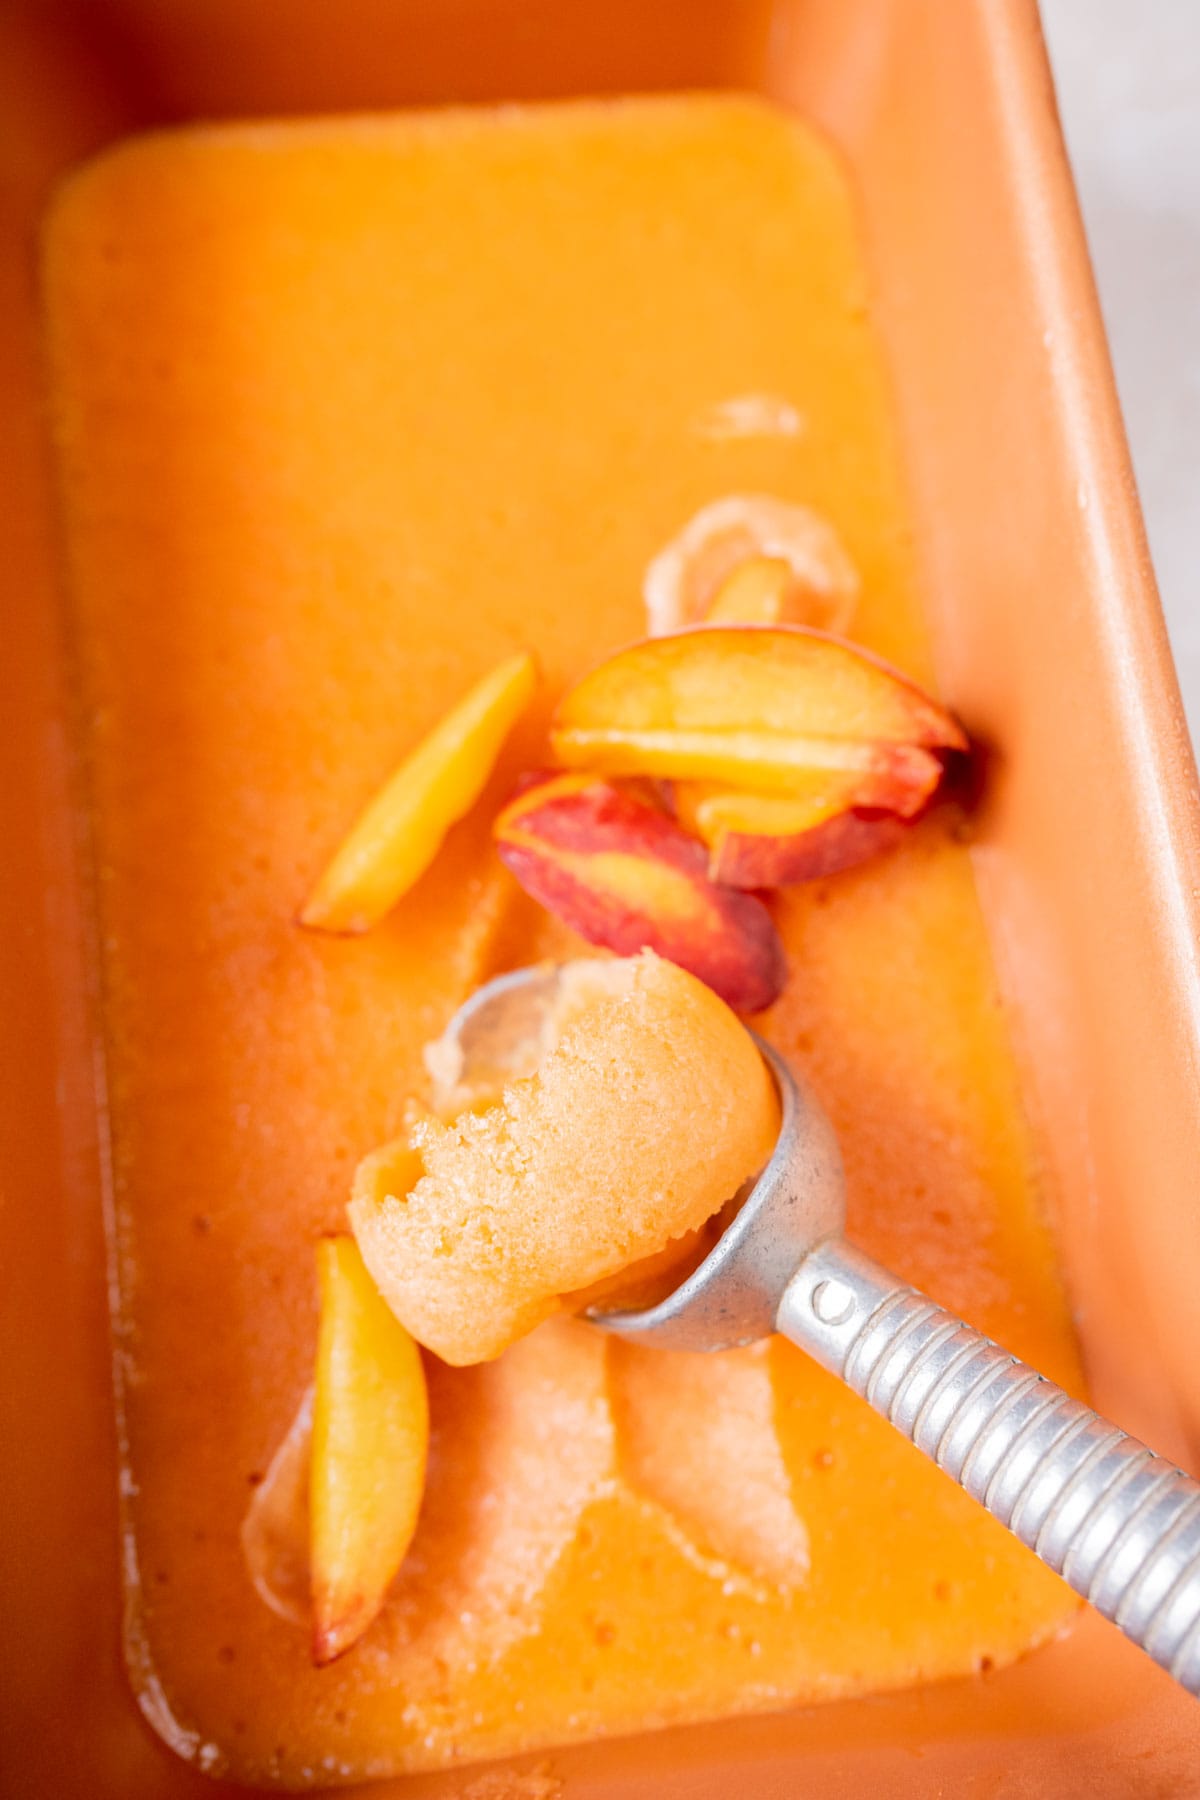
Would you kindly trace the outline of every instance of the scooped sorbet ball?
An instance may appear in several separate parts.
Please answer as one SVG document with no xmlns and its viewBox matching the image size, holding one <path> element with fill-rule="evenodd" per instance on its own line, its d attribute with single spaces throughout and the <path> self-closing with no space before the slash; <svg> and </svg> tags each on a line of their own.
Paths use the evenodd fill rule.
<svg viewBox="0 0 1200 1800">
<path fill-rule="evenodd" d="M 717 1212 L 769 1158 L 778 1132 L 778 1103 L 771 1075 L 750 1036 L 731 1010 L 696 978 L 647 951 L 634 958 L 568 964 L 561 972 L 553 1013 L 541 1030 L 538 1070 L 447 1124 L 423 1115 L 403 1137 L 368 1157 L 358 1170 L 348 1213 L 364 1260 L 388 1305 L 418 1340 L 452 1365 L 486 1361 L 597 1283 L 667 1250 Z"/>
</svg>

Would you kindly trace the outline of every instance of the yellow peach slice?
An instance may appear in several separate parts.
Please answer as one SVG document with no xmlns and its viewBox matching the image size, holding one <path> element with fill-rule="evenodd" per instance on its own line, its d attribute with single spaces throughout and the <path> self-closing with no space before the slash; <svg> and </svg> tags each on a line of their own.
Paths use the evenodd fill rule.
<svg viewBox="0 0 1200 1800">
<path fill-rule="evenodd" d="M 675 782 L 669 786 L 672 812 L 684 828 L 713 850 L 730 831 L 784 837 L 807 831 L 854 805 L 859 781 L 857 773 L 833 770 L 813 773 L 798 780 L 790 793 L 763 793 L 725 787 L 711 782 Z"/>
<path fill-rule="evenodd" d="M 838 873 L 890 848 L 902 838 L 908 821 L 926 806 L 941 775 L 934 759 L 927 787 L 917 784 L 902 797 L 903 811 L 860 810 L 861 783 L 858 774 L 833 771 L 812 775 L 806 785 L 789 794 L 765 794 L 721 788 L 712 784 L 681 782 L 672 785 L 673 808 L 682 825 L 709 848 L 708 873 L 713 882 L 747 890 L 781 887 Z"/>
<path fill-rule="evenodd" d="M 657 637 L 713 617 L 712 607 L 725 582 L 748 560 L 769 559 L 782 561 L 790 571 L 788 620 L 843 633 L 851 624 L 859 590 L 858 575 L 830 522 L 809 507 L 772 496 L 733 494 L 704 506 L 650 563 L 644 578 L 643 589 L 649 633 Z"/>
<path fill-rule="evenodd" d="M 325 1665 L 354 1644 L 376 1616 L 414 1535 L 423 1493 L 429 1433 L 429 1413 L 424 1371 L 417 1345 L 380 1296 L 352 1236 L 323 1239 L 317 1250 L 320 1316 L 313 1410 L 309 1500 L 314 1662 Z"/>
<path fill-rule="evenodd" d="M 927 786 L 938 765 L 935 752 L 968 747 L 963 730 L 948 712 L 896 670 L 849 642 L 801 627 L 721 626 L 649 639 L 620 652 L 584 677 L 562 700 L 555 719 L 551 745 L 560 763 L 617 775 L 633 774 L 709 780 L 730 786 L 785 793 L 806 785 L 814 771 L 850 771 L 862 776 L 859 804 L 902 811 L 905 794 Z"/>
<path fill-rule="evenodd" d="M 793 572 L 785 559 L 758 556 L 750 558 L 736 567 L 718 590 L 704 615 L 703 622 L 710 624 L 750 624 L 773 625 L 790 622 L 804 622 L 802 618 L 793 619 L 790 606 L 797 589 Z"/>
<path fill-rule="evenodd" d="M 450 711 L 399 767 L 363 811 L 324 872 L 299 916 L 306 927 L 341 933 L 360 933 L 377 924 L 430 866 L 449 828 L 472 808 L 486 784 L 509 732 L 527 707 L 537 683 L 534 657 L 524 652 L 506 660 L 488 674 Z"/>
<path fill-rule="evenodd" d="M 364 1260 L 389 1305 L 415 1337 L 452 1365 L 488 1360 L 599 1281 L 642 1262 L 703 1225 L 769 1157 L 778 1131 L 778 1101 L 764 1061 L 733 1013 L 699 980 L 648 952 L 636 958 L 567 964 L 560 1036 L 550 1044 L 535 1075 L 508 1085 L 495 1105 L 463 1115 L 450 1125 L 424 1118 L 401 1140 L 366 1159 L 357 1174 L 348 1214 Z"/>
</svg>

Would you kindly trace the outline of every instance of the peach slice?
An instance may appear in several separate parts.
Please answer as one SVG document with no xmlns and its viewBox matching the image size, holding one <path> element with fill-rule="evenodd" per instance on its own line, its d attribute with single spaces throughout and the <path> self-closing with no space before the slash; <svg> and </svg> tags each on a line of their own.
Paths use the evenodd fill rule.
<svg viewBox="0 0 1200 1800">
<path fill-rule="evenodd" d="M 407 1136 L 366 1158 L 357 1173 L 348 1213 L 362 1255 L 389 1306 L 419 1340 L 452 1365 L 486 1361 L 611 1276 L 639 1266 L 702 1227 L 768 1159 L 778 1132 L 778 1101 L 768 1070 L 750 1035 L 717 996 L 691 975 L 647 952 L 636 958 L 575 961 L 560 971 L 565 999 L 536 1074 L 507 1085 L 494 1105 L 463 1114 L 448 1126 L 429 1116 L 413 1123 Z"/>
<path fill-rule="evenodd" d="M 754 1013 L 773 1003 L 787 978 L 783 948 L 770 915 L 759 900 L 715 886 L 706 875 L 706 850 L 657 807 L 596 775 L 549 776 L 523 790 L 503 811 L 493 827 L 498 853 L 525 890 L 588 941 L 627 954 L 648 947 L 697 976 L 737 1012 Z"/>
<path fill-rule="evenodd" d="M 674 812 L 684 826 L 710 848 L 708 872 L 711 880 L 739 889 L 777 888 L 838 873 L 894 846 L 905 835 L 905 819 L 892 812 L 858 809 L 859 775 L 834 771 L 812 777 L 808 786 L 786 796 L 725 789 L 704 783 L 675 783 L 673 790 Z M 941 771 L 935 764 L 925 793 L 917 787 L 907 797 L 910 816 L 925 804 Z"/>
<path fill-rule="evenodd" d="M 436 1419 L 428 1495 L 430 1547 L 440 1573 L 432 1582 L 417 1556 L 398 1578 L 400 1606 L 418 1589 L 421 1597 L 416 1667 L 461 1667 L 485 1645 L 490 1659 L 537 1627 L 541 1592 L 574 1539 L 583 1512 L 617 1486 L 614 1437 L 608 1390 L 608 1341 L 598 1330 L 564 1316 L 549 1321 L 498 1360 L 450 1378 L 451 1402 Z M 311 1391 L 305 1397 L 251 1502 L 242 1534 L 248 1568 L 262 1599 L 280 1616 L 301 1626 L 311 1622 L 308 1483 L 312 1436 Z M 389 1654 L 388 1639 L 378 1644 L 381 1659 Z"/>
<path fill-rule="evenodd" d="M 758 622 L 771 623 L 785 620 L 843 633 L 852 620 L 859 589 L 858 575 L 830 522 L 811 508 L 767 495 L 734 495 L 725 496 L 701 509 L 647 567 L 643 587 L 649 633 L 657 636 L 714 618 L 713 607 L 726 584 L 746 562 L 779 561 L 789 570 L 785 612 Z"/>
<path fill-rule="evenodd" d="M 770 625 L 805 621 L 792 617 L 791 604 L 796 588 L 793 572 L 784 558 L 751 557 L 736 568 L 717 591 L 701 622 L 709 624 L 755 624 Z"/>
<path fill-rule="evenodd" d="M 859 774 L 858 805 L 904 812 L 912 810 L 914 793 L 927 794 L 939 768 L 937 752 L 967 749 L 966 735 L 947 711 L 897 671 L 849 642 L 802 627 L 722 626 L 642 641 L 607 660 L 569 691 L 559 706 L 551 736 L 555 754 L 568 768 L 589 767 L 610 775 L 646 775 L 705 780 L 777 794 L 803 789 L 816 771 Z"/>
<path fill-rule="evenodd" d="M 327 1664 L 355 1643 L 377 1615 L 414 1534 L 423 1494 L 429 1431 L 429 1412 L 424 1371 L 418 1347 L 379 1295 L 352 1236 L 343 1235 L 324 1239 L 317 1247 L 320 1317 L 313 1409 L 309 1499 L 314 1662 Z"/>
<path fill-rule="evenodd" d="M 431 865 L 449 828 L 472 808 L 487 783 L 506 737 L 528 705 L 537 683 L 534 657 L 523 652 L 504 661 L 470 690 L 405 760 L 366 807 L 325 870 L 301 912 L 299 921 L 307 927 L 341 933 L 361 933 L 376 925 Z"/>
</svg>

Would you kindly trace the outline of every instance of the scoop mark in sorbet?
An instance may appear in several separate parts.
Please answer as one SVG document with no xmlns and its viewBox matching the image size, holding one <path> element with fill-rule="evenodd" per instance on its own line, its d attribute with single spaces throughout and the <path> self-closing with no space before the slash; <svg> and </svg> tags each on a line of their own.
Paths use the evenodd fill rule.
<svg viewBox="0 0 1200 1800">
<path fill-rule="evenodd" d="M 829 520 L 810 507 L 771 495 L 731 493 L 701 508 L 647 566 L 643 585 L 648 631 L 655 636 L 715 618 L 731 605 L 726 592 L 730 583 L 738 584 L 741 569 L 768 562 L 787 572 L 764 618 L 761 613 L 764 586 L 761 575 L 750 575 L 750 585 L 761 588 L 751 618 L 756 622 L 773 623 L 785 620 L 833 631 L 846 631 L 852 620 L 860 587 L 857 571 Z"/>
</svg>

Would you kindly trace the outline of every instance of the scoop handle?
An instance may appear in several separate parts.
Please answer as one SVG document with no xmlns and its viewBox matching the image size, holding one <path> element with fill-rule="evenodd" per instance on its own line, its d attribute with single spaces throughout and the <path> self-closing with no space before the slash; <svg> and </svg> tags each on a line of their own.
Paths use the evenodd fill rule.
<svg viewBox="0 0 1200 1800">
<path fill-rule="evenodd" d="M 776 1328 L 851 1387 L 1189 1691 L 1200 1695 L 1200 1484 L 931 1300 L 839 1238 L 829 1238 L 807 1255 L 782 1297 Z"/>
</svg>

